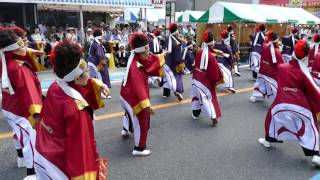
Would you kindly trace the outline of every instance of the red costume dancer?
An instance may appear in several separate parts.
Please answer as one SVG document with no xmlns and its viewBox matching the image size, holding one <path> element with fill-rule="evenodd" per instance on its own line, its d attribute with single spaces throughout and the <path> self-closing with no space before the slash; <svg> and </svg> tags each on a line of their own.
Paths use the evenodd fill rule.
<svg viewBox="0 0 320 180">
<path fill-rule="evenodd" d="M 216 93 L 215 89 L 217 85 L 223 81 L 223 76 L 220 70 L 213 50 L 214 44 L 213 35 L 211 32 L 205 31 L 203 39 L 204 39 L 203 45 L 203 49 L 200 49 L 197 53 L 195 63 L 195 69 L 193 74 L 191 94 L 192 98 L 192 115 L 193 119 L 197 119 L 203 109 L 207 113 L 209 117 L 212 121 L 213 127 L 217 124 L 219 116 L 221 118 L 221 113 Z"/>
<path fill-rule="evenodd" d="M 267 34 L 267 38 L 263 44 L 263 48 L 261 54 L 261 58 L 259 72 L 256 81 L 253 93 L 249 100 L 252 102 L 256 102 L 257 100 L 261 100 L 265 98 L 265 97 L 269 98 L 274 99 L 277 93 L 277 83 L 278 67 L 279 65 L 284 63 L 279 48 L 279 41 L 278 36 L 276 33 L 272 32 L 268 32 Z"/>
<path fill-rule="evenodd" d="M 320 53 L 316 53 L 318 54 L 314 57 L 314 62 L 311 70 L 311 74 L 314 80 L 319 87 L 320 87 Z"/>
<path fill-rule="evenodd" d="M 102 180 L 100 173 L 106 174 L 99 170 L 101 166 L 98 154 L 96 148 L 96 143 L 94 135 L 94 122 L 93 110 L 102 107 L 104 103 L 101 98 L 101 91 L 107 96 L 108 88 L 99 80 L 89 78 L 87 63 L 81 59 L 81 50 L 78 44 L 71 41 L 65 40 L 57 45 L 54 50 L 51 57 L 53 62 L 54 71 L 59 79 L 51 85 L 48 91 L 41 114 L 42 118 L 37 128 L 35 159 L 35 167 L 38 179 L 45 180 L 59 179 L 60 180 L 76 179 L 87 180 Z"/>
<path fill-rule="evenodd" d="M 125 116 L 123 120 L 123 126 L 122 135 L 127 136 L 129 131 L 134 132 L 134 142 L 135 146 L 133 150 L 132 155 L 136 156 L 144 156 L 148 155 L 152 152 L 146 149 L 146 145 L 150 119 L 151 108 L 149 91 L 148 82 L 148 76 L 163 76 L 163 70 L 164 60 L 162 60 L 156 55 L 149 55 L 149 51 L 147 38 L 144 34 L 140 33 L 134 33 L 130 41 L 130 45 L 132 50 L 128 62 L 127 70 L 122 83 L 120 94 L 120 100 L 121 104 L 125 111 Z"/>
<path fill-rule="evenodd" d="M 35 136 L 35 132 L 33 128 L 39 116 L 42 106 L 42 99 L 40 83 L 36 75 L 32 70 L 32 68 L 21 59 L 18 57 L 22 57 L 26 56 L 26 51 L 23 40 L 12 31 L 3 29 L 4 30 L 0 30 L 0 48 L 1 70 L 2 92 L 3 97 L 2 102 L 2 110 L 6 120 L 12 128 L 16 139 L 20 143 L 15 143 L 19 155 L 18 162 L 19 167 L 27 166 L 27 177 L 24 179 L 35 179 L 33 164 L 33 151 Z M 21 160 L 23 155 L 23 161 Z"/>
<path fill-rule="evenodd" d="M 267 148 L 271 146 L 271 142 L 280 142 L 290 140 L 298 141 L 302 148 L 306 156 L 313 156 L 312 162 L 320 166 L 319 147 L 319 141 L 318 124 L 320 109 L 320 90 L 313 80 L 307 66 L 308 61 L 309 47 L 308 43 L 304 40 L 299 40 L 296 45 L 294 50 L 293 59 L 287 64 L 283 64 L 278 67 L 278 90 L 277 95 L 266 116 L 265 125 L 265 138 L 260 138 L 258 142 Z"/>
<path fill-rule="evenodd" d="M 320 41 L 320 35 L 317 33 L 316 32 L 313 36 L 312 40 L 313 40 L 312 48 L 311 49 L 309 54 L 309 58 L 308 67 L 312 68 L 314 64 L 315 59 L 314 61 L 316 55 L 319 53 L 320 53 L 319 47 Z"/>
<path fill-rule="evenodd" d="M 8 27 L 7 29 L 14 31 L 19 37 L 21 37 L 24 42 L 24 44 L 26 48 L 27 52 L 26 56 L 22 57 L 19 57 L 19 59 L 23 59 L 25 61 L 30 64 L 35 72 L 43 71 L 45 69 L 43 65 L 39 63 L 38 58 L 38 56 L 41 56 L 45 54 L 45 52 L 37 50 L 30 48 L 27 47 L 28 45 L 27 33 L 22 28 L 15 26 L 13 27 Z"/>
</svg>

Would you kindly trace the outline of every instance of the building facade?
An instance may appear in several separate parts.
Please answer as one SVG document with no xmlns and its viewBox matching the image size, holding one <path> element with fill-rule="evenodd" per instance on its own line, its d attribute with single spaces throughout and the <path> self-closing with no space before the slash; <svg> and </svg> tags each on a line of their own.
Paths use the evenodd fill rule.
<svg viewBox="0 0 320 180">
<path fill-rule="evenodd" d="M 274 5 L 292 7 L 301 7 L 313 14 L 319 17 L 320 17 L 320 0 L 260 0 L 260 4 Z"/>
</svg>

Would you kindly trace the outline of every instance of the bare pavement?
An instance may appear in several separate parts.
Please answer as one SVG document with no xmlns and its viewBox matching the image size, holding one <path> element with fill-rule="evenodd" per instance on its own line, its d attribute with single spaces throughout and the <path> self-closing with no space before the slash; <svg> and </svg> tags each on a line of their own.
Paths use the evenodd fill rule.
<svg viewBox="0 0 320 180">
<path fill-rule="evenodd" d="M 181 103 L 177 103 L 174 97 L 163 99 L 161 89 L 154 88 L 150 90 L 152 103 L 156 113 L 151 120 L 151 127 L 148 139 L 148 147 L 153 152 L 147 157 L 132 157 L 133 136 L 123 140 L 120 134 L 123 113 L 119 103 L 119 87 L 117 77 L 121 77 L 121 72 L 111 72 L 115 74 L 112 92 L 113 99 L 106 101 L 106 108 L 96 111 L 95 133 L 99 154 L 108 159 L 108 179 L 113 180 L 203 180 L 221 179 L 266 180 L 282 179 L 299 180 L 308 179 L 317 175 L 320 171 L 311 162 L 310 158 L 304 157 L 302 150 L 296 142 L 286 142 L 282 144 L 276 144 L 270 149 L 265 149 L 257 143 L 257 139 L 264 136 L 264 118 L 270 102 L 252 103 L 247 100 L 251 94 L 253 83 L 250 72 L 247 68 L 242 68 L 242 77 L 235 77 L 235 87 L 239 92 L 233 95 L 219 89 L 219 100 L 223 115 L 217 127 L 211 127 L 209 119 L 202 115 L 199 120 L 191 120 L 191 106 L 189 97 L 191 82 L 191 75 L 184 76 L 185 92 L 185 100 Z M 16 155 L 10 135 L 10 128 L 0 115 L 0 156 L 1 160 L 0 179 L 20 180 L 24 177 L 26 170 L 16 168 Z M 52 74 L 40 74 L 44 91 L 52 79 Z"/>
</svg>

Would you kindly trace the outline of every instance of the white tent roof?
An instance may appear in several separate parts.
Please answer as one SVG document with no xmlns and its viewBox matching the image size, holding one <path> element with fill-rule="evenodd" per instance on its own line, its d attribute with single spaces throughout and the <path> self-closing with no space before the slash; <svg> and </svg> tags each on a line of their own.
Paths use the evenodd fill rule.
<svg viewBox="0 0 320 180">
<path fill-rule="evenodd" d="M 220 2 L 218 1 L 209 8 L 204 14 L 204 15 L 199 18 L 199 22 L 211 23 L 232 22 L 242 21 L 263 22 L 275 22 L 279 23 L 284 22 L 295 22 L 299 24 L 320 24 L 320 19 L 308 12 L 303 9 L 299 8 L 292 8 L 275 6 L 256 4 L 231 3 L 227 2 Z"/>
<path fill-rule="evenodd" d="M 180 22 L 191 22 L 190 17 L 191 16 L 197 20 L 198 19 L 203 15 L 205 11 L 193 11 L 187 10 L 183 12 L 184 13 L 177 18 L 181 18 L 181 21 L 177 20 Z"/>
<path fill-rule="evenodd" d="M 177 22 L 179 17 L 184 13 L 182 12 L 175 12 L 175 21 Z"/>
<path fill-rule="evenodd" d="M 147 9 L 146 12 L 147 20 L 152 22 L 163 21 L 165 20 L 165 9 Z"/>
</svg>

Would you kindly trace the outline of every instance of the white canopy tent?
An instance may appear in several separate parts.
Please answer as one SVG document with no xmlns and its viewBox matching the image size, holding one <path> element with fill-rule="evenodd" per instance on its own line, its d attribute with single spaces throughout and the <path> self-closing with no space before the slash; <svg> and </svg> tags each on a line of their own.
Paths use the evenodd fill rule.
<svg viewBox="0 0 320 180">
<path fill-rule="evenodd" d="M 214 4 L 199 18 L 198 22 L 207 23 L 216 23 L 241 22 L 239 21 L 246 22 L 276 23 L 289 22 L 299 24 L 320 24 L 320 19 L 308 12 L 301 8 L 292 8 L 275 6 L 256 4 L 247 4 L 239 3 L 221 2 L 219 1 Z"/>
<path fill-rule="evenodd" d="M 197 21 L 204 13 L 204 11 L 193 11 L 187 10 L 183 12 L 183 14 L 178 17 L 177 21 L 181 23 L 184 23 L 197 22 Z"/>
</svg>

